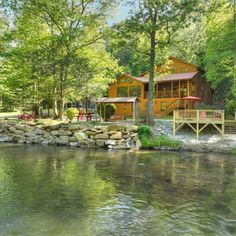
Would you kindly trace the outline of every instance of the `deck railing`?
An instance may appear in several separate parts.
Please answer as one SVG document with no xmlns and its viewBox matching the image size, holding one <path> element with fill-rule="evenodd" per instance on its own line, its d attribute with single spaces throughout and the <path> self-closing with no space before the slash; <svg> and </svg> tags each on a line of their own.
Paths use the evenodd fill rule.
<svg viewBox="0 0 236 236">
<path fill-rule="evenodd" d="M 211 122 L 220 123 L 224 122 L 224 111 L 222 110 L 176 110 L 174 116 L 174 120 L 177 121 L 191 121 L 201 123 L 201 122 L 205 123 L 207 121 Z"/>
<path fill-rule="evenodd" d="M 174 110 L 173 121 L 173 134 L 175 135 L 178 130 L 185 125 L 188 125 L 196 134 L 196 139 L 198 140 L 200 132 L 202 132 L 208 125 L 212 125 L 215 129 L 219 131 L 223 138 L 224 138 L 224 121 L 225 123 L 224 115 L 224 111 L 222 110 Z"/>
</svg>

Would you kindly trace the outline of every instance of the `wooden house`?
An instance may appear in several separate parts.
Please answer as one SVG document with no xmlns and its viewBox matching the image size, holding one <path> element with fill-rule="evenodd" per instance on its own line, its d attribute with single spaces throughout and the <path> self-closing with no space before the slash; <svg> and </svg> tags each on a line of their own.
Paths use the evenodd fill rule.
<svg viewBox="0 0 236 236">
<path fill-rule="evenodd" d="M 166 115 L 176 109 L 183 105 L 179 99 L 188 96 L 194 96 L 201 97 L 203 103 L 211 104 L 212 98 L 212 91 L 210 85 L 206 80 L 202 72 L 198 69 L 197 65 L 184 61 L 174 57 L 170 57 L 169 60 L 168 68 L 161 64 L 157 65 L 157 74 L 155 86 L 154 112 L 156 116 Z M 140 103 L 140 112 L 144 114 L 146 113 L 149 80 L 148 79 L 148 72 L 144 72 L 141 76 L 137 77 L 126 73 L 117 78 L 116 82 L 109 86 L 109 98 L 122 97 L 139 97 Z M 120 103 L 116 104 L 117 108 L 116 114 L 120 114 L 131 115 L 133 110 L 132 104 Z M 194 101 L 187 101 L 185 105 L 189 109 L 194 107 Z"/>
</svg>

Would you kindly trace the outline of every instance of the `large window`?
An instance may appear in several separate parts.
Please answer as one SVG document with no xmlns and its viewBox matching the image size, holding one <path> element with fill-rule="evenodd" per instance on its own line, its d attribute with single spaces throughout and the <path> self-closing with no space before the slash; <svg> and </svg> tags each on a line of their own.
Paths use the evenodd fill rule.
<svg viewBox="0 0 236 236">
<path fill-rule="evenodd" d="M 128 97 L 128 87 L 117 87 L 117 97 Z"/>
<path fill-rule="evenodd" d="M 129 96 L 136 97 L 141 97 L 141 87 L 139 86 L 132 86 L 131 88 L 130 86 L 129 95 Z"/>
</svg>

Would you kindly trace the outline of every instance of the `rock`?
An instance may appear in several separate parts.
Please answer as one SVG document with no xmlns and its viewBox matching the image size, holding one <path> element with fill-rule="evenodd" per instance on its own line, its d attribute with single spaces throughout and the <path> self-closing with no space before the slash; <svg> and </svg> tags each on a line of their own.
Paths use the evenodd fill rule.
<svg viewBox="0 0 236 236">
<path fill-rule="evenodd" d="M 116 150 L 121 149 L 128 149 L 127 145 L 123 144 L 120 145 L 114 146 L 113 145 L 113 149 L 118 149 Z"/>
<path fill-rule="evenodd" d="M 51 143 L 47 140 L 45 140 L 40 143 L 43 145 L 49 145 Z"/>
<path fill-rule="evenodd" d="M 97 139 L 108 139 L 109 137 L 108 133 L 103 133 L 101 134 L 96 134 L 94 138 Z"/>
<path fill-rule="evenodd" d="M 9 136 L 5 135 L 1 136 L 0 137 L 0 142 L 11 142 L 12 140 L 13 139 Z"/>
<path fill-rule="evenodd" d="M 126 127 L 125 126 L 117 125 L 112 125 L 108 126 L 108 131 L 125 131 L 126 129 Z"/>
<path fill-rule="evenodd" d="M 0 128 L 0 133 L 3 133 L 4 132 L 3 129 Z"/>
<path fill-rule="evenodd" d="M 116 141 L 114 140 L 106 140 L 105 143 L 105 145 L 114 145 L 112 146 L 116 145 Z"/>
<path fill-rule="evenodd" d="M 73 147 L 79 147 L 80 145 L 80 143 L 78 142 L 70 142 L 69 145 Z"/>
<path fill-rule="evenodd" d="M 96 132 L 89 130 L 85 131 L 86 134 L 90 136 L 90 135 L 94 135 Z"/>
<path fill-rule="evenodd" d="M 76 131 L 80 129 L 80 126 L 77 124 L 70 124 L 68 128 L 69 131 Z"/>
<path fill-rule="evenodd" d="M 81 131 L 77 131 L 79 132 L 75 132 L 74 135 L 76 137 L 77 141 L 85 140 L 89 140 L 88 139 L 87 135 L 83 132 Z"/>
<path fill-rule="evenodd" d="M 49 128 L 51 130 L 56 130 L 60 128 L 62 126 L 59 124 L 53 124 L 55 125 L 50 125 Z"/>
<path fill-rule="evenodd" d="M 69 138 L 69 142 L 73 142 L 71 143 L 76 142 L 78 141 L 76 137 L 74 136 L 70 137 Z"/>
<path fill-rule="evenodd" d="M 14 126 L 10 126 L 9 129 L 8 129 L 10 133 L 15 133 L 16 132 L 16 128 Z"/>
<path fill-rule="evenodd" d="M 60 136 L 72 136 L 73 134 L 71 131 L 67 130 L 58 130 L 59 137 Z"/>
<path fill-rule="evenodd" d="M 34 133 L 37 135 L 42 135 L 46 132 L 41 129 L 37 128 L 33 130 L 33 134 Z"/>
<path fill-rule="evenodd" d="M 19 130 L 26 132 L 31 132 L 32 130 L 33 129 L 29 126 L 28 125 L 16 124 L 15 127 L 18 131 Z"/>
<path fill-rule="evenodd" d="M 128 132 L 137 132 L 138 128 L 138 126 L 134 125 L 129 125 L 131 126 L 127 126 L 126 129 Z"/>
<path fill-rule="evenodd" d="M 56 143 L 57 141 L 57 144 L 62 145 L 68 145 L 69 144 L 69 140 L 68 136 L 61 136 L 57 139 Z"/>
<path fill-rule="evenodd" d="M 116 134 L 111 135 L 111 137 L 109 138 L 117 140 L 122 139 L 122 133 L 121 132 L 117 132 Z"/>
<path fill-rule="evenodd" d="M 101 139 L 97 139 L 96 141 L 96 145 L 100 146 L 104 146 L 105 144 L 105 140 Z"/>
</svg>

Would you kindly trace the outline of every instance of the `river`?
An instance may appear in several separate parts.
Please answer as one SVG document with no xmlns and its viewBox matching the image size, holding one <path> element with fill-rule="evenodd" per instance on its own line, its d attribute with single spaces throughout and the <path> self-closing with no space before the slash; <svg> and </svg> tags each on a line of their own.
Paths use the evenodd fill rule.
<svg viewBox="0 0 236 236">
<path fill-rule="evenodd" d="M 175 236 L 228 235 L 236 235 L 236 155 L 183 153 L 137 152 L 78 149 L 58 147 L 29 146 L 8 144 L 0 144 L 0 236 L 7 236 L 158 236 L 171 235 Z"/>
</svg>

